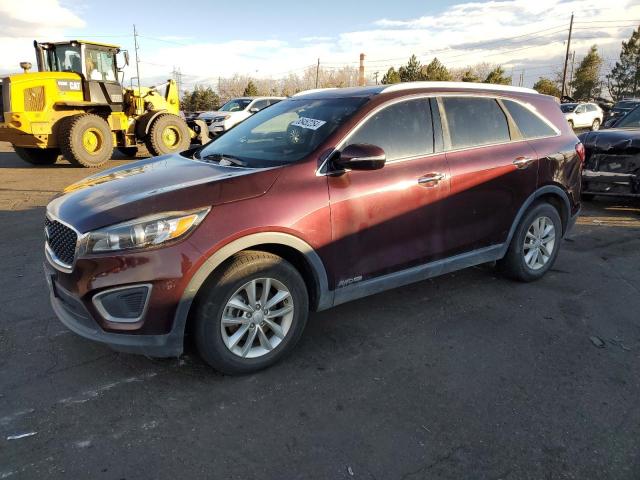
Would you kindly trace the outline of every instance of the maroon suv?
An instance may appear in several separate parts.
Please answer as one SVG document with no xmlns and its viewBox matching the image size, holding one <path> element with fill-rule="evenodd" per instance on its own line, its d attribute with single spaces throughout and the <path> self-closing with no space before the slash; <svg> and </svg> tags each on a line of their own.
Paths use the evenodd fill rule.
<svg viewBox="0 0 640 480">
<path fill-rule="evenodd" d="M 122 350 L 157 356 L 179 356 L 183 350 L 185 331 L 192 332 L 201 356 L 215 368 L 228 373 L 250 372 L 274 363 L 292 349 L 302 334 L 309 313 L 447 272 L 494 260 L 512 278 L 528 282 L 542 277 L 554 263 L 562 239 L 579 212 L 580 176 L 584 151 L 553 98 L 524 88 L 441 82 L 420 82 L 384 86 L 313 91 L 301 93 L 258 113 L 201 149 L 149 159 L 99 173 L 71 186 L 48 205 L 46 223 L 46 270 L 53 308 L 61 321 L 76 333 Z"/>
</svg>

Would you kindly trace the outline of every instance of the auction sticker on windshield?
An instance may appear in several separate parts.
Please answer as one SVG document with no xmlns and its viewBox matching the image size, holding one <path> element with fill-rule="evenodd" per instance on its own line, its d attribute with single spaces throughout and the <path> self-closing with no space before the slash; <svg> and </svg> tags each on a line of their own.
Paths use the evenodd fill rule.
<svg viewBox="0 0 640 480">
<path fill-rule="evenodd" d="M 298 126 L 303 128 L 312 130 L 316 130 L 326 123 L 326 121 L 319 120 L 305 117 L 300 117 L 295 121 L 290 124 L 293 126 Z"/>
</svg>

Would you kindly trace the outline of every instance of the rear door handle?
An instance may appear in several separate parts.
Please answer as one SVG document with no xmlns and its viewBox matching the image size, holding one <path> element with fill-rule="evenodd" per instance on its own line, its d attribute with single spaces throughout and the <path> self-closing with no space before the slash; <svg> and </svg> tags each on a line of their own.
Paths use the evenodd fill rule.
<svg viewBox="0 0 640 480">
<path fill-rule="evenodd" d="M 514 165 L 519 169 L 525 169 L 530 165 L 536 160 L 534 158 L 526 157 L 517 157 L 513 162 Z"/>
<path fill-rule="evenodd" d="M 418 179 L 418 184 L 426 186 L 435 186 L 439 182 L 445 178 L 445 174 L 441 173 L 431 173 L 423 176 Z"/>
</svg>

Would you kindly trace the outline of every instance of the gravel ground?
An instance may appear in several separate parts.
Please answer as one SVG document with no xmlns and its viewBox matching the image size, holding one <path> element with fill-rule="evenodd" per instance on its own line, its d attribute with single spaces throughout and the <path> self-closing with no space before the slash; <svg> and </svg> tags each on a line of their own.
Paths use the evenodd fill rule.
<svg viewBox="0 0 640 480">
<path fill-rule="evenodd" d="M 588 204 L 572 235 L 565 241 L 554 269 L 540 282 L 522 285 L 502 278 L 486 265 L 366 298 L 312 316 L 302 341 L 289 359 L 265 372 L 242 377 L 225 377 L 209 369 L 191 353 L 179 359 L 160 360 L 117 353 L 68 332 L 52 314 L 42 273 L 42 220 L 47 200 L 63 187 L 89 174 L 89 170 L 70 168 L 64 162 L 49 168 L 34 168 L 22 163 L 6 145 L 0 145 L 0 245 L 2 272 L 0 279 L 0 479 L 45 478 L 154 479 L 198 478 L 219 479 L 433 479 L 640 479 L 640 202 L 605 198 Z M 127 161 L 111 160 L 110 167 Z"/>
</svg>

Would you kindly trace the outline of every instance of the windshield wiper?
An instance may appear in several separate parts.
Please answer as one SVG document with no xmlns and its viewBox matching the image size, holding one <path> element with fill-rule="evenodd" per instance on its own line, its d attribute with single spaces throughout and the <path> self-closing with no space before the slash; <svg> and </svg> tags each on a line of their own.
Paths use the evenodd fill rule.
<svg viewBox="0 0 640 480">
<path fill-rule="evenodd" d="M 214 153 L 202 156 L 198 156 L 198 160 L 216 162 L 222 166 L 231 165 L 243 167 L 248 167 L 249 165 L 238 158 L 227 154 Z"/>
</svg>

